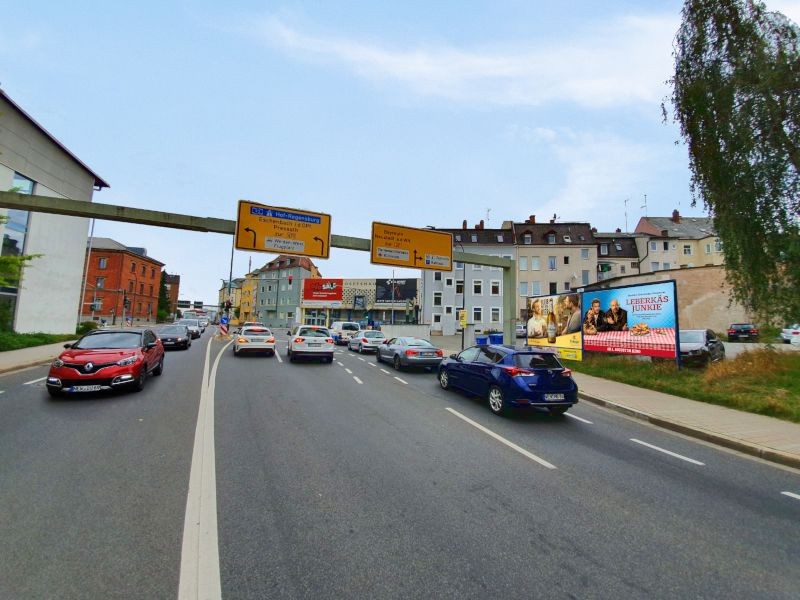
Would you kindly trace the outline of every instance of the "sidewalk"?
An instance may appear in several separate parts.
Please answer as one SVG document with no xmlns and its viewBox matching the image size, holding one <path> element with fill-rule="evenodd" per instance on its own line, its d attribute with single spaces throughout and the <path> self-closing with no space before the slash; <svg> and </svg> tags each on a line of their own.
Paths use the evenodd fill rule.
<svg viewBox="0 0 800 600">
<path fill-rule="evenodd" d="M 579 373 L 574 373 L 574 378 L 579 388 L 579 397 L 584 400 L 650 423 L 657 426 L 767 460 L 800 469 L 800 424 L 670 395 Z M 443 349 L 446 357 L 461 350 L 461 340 L 460 336 L 431 337 L 431 342 Z"/>
<path fill-rule="evenodd" d="M 777 463 L 800 469 L 800 424 L 736 410 L 644 389 L 575 372 L 574 377 L 579 387 L 581 399 L 650 423 L 654 425 Z M 50 363 L 62 350 L 65 342 L 19 350 L 0 352 L 0 374 L 27 367 Z M 461 336 L 433 337 L 431 341 L 444 350 L 445 357 L 460 351 Z"/>
</svg>

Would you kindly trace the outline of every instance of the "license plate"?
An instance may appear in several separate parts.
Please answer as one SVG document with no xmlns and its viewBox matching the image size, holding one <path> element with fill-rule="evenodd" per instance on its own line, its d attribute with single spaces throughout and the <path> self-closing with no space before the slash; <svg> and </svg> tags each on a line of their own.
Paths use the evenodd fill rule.
<svg viewBox="0 0 800 600">
<path fill-rule="evenodd" d="M 176 342 L 172 341 L 166 340 L 162 342 L 164 343 L 162 344 L 167 345 L 172 345 Z"/>
<path fill-rule="evenodd" d="M 435 355 L 432 353 L 421 353 L 420 356 L 425 357 L 432 357 Z"/>
<path fill-rule="evenodd" d="M 317 343 L 308 343 L 308 347 L 321 347 L 322 345 L 323 344 Z"/>
<path fill-rule="evenodd" d="M 544 400 L 547 401 L 553 401 L 564 400 L 564 394 L 554 393 L 548 393 L 544 394 Z"/>
<path fill-rule="evenodd" d="M 71 389 L 72 392 L 85 392 L 100 391 L 103 387 L 100 385 L 80 385 L 76 386 L 73 386 Z"/>
<path fill-rule="evenodd" d="M 742 338 L 747 338 L 748 336 L 748 334 L 739 334 L 739 337 Z"/>
</svg>

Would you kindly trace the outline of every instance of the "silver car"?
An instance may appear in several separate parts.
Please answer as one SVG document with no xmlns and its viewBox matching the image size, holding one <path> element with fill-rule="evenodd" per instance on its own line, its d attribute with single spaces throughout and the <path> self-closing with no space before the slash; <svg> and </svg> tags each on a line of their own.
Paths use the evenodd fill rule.
<svg viewBox="0 0 800 600">
<path fill-rule="evenodd" d="M 385 336 L 381 331 L 373 330 L 364 330 L 358 332 L 358 335 L 351 337 L 348 343 L 348 349 L 352 351 L 358 351 L 359 353 L 370 352 L 375 352 L 378 346 L 386 340 Z"/>
<path fill-rule="evenodd" d="M 400 370 L 404 367 L 424 367 L 430 370 L 439 365 L 443 359 L 443 351 L 435 346 L 429 341 L 421 338 L 411 337 L 395 337 L 387 340 L 377 347 L 376 358 L 379 363 L 385 361 L 392 364 L 396 370 Z"/>
<path fill-rule="evenodd" d="M 191 335 L 193 339 L 200 338 L 203 331 L 201 327 L 198 319 L 188 318 L 176 320 L 174 324 L 184 325 L 188 328 Z"/>
</svg>

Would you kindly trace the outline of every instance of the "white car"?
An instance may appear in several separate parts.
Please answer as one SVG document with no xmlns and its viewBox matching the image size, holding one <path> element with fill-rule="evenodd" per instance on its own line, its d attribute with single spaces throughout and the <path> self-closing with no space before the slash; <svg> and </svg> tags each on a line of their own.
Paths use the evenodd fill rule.
<svg viewBox="0 0 800 600">
<path fill-rule="evenodd" d="M 790 324 L 783 328 L 780 335 L 784 343 L 793 343 L 793 338 L 800 338 L 800 323 L 793 323 L 795 324 Z"/>
<path fill-rule="evenodd" d="M 268 356 L 273 356 L 275 352 L 275 338 L 270 329 L 262 326 L 250 326 L 242 328 L 240 332 L 235 336 L 233 346 L 233 352 L 236 357 L 243 353 L 264 353 Z"/>
<path fill-rule="evenodd" d="M 289 333 L 289 338 L 287 350 L 287 355 L 291 363 L 298 358 L 304 357 L 313 358 L 320 358 L 324 362 L 332 364 L 335 347 L 334 341 L 329 330 L 324 327 L 308 325 L 302 325 L 295 328 L 295 330 Z"/>
<path fill-rule="evenodd" d="M 376 351 L 378 346 L 386 340 L 385 336 L 381 331 L 373 330 L 358 331 L 358 335 L 351 337 L 348 343 L 348 349 L 352 351 L 357 351 L 360 353 Z"/>
</svg>

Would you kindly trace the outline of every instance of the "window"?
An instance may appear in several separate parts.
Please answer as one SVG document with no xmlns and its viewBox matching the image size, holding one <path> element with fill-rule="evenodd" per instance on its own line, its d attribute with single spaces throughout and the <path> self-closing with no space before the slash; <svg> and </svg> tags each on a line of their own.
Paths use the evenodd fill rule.
<svg viewBox="0 0 800 600">
<path fill-rule="evenodd" d="M 476 243 L 477 243 L 478 239 L 478 238 L 477 234 L 471 234 L 471 242 Z"/>
<path fill-rule="evenodd" d="M 101 298 L 95 298 L 93 304 L 94 302 L 96 310 L 101 311 L 102 309 L 103 299 Z"/>
<path fill-rule="evenodd" d="M 144 283 L 140 283 L 139 286 L 139 292 L 140 294 L 144 294 Z"/>
<path fill-rule="evenodd" d="M 473 321 L 474 323 L 478 323 L 482 322 L 482 307 L 473 307 Z"/>
<path fill-rule="evenodd" d="M 519 282 L 519 295 L 523 297 L 527 297 L 528 295 L 528 282 Z"/>
<path fill-rule="evenodd" d="M 715 251 L 718 252 L 722 252 L 723 250 L 723 244 L 721 240 L 716 238 L 715 243 Z"/>
<path fill-rule="evenodd" d="M 653 271 L 657 271 L 659 267 L 659 263 L 657 262 L 651 262 L 651 270 Z"/>
<path fill-rule="evenodd" d="M 537 257 L 530 257 L 530 270 L 535 271 L 539 271 L 540 269 L 540 257 L 536 256 Z"/>
<path fill-rule="evenodd" d="M 532 242 L 532 235 L 530 234 L 524 234 L 523 237 L 523 244 L 528 245 L 530 245 Z"/>
<path fill-rule="evenodd" d="M 134 262 L 132 262 L 130 271 L 131 273 L 135 273 L 136 267 L 136 263 Z"/>
<path fill-rule="evenodd" d="M 571 237 L 570 235 L 563 235 L 563 241 L 566 243 L 570 243 L 572 242 Z"/>
<path fill-rule="evenodd" d="M 528 267 L 528 261 L 527 257 L 523 256 L 521 256 L 520 255 L 518 263 L 520 272 L 521 271 L 526 271 Z"/>
<path fill-rule="evenodd" d="M 101 289 L 105 287 L 105 277 L 97 277 L 96 280 L 96 288 Z"/>
<path fill-rule="evenodd" d="M 143 277 L 146 273 L 146 266 L 144 265 L 142 265 L 141 270 L 141 274 Z"/>
<path fill-rule="evenodd" d="M 555 282 L 550 282 L 549 285 L 549 292 L 552 296 L 553 295 L 557 293 L 557 283 Z"/>
<path fill-rule="evenodd" d="M 664 262 L 663 265 L 663 270 L 667 270 L 671 268 L 671 263 L 667 262 Z"/>
<path fill-rule="evenodd" d="M 453 306 L 445 306 L 444 309 L 444 314 L 448 315 L 452 315 L 453 313 Z"/>
<path fill-rule="evenodd" d="M 600 244 L 600 254 L 604 256 L 608 255 L 608 244 L 603 243 L 605 244 Z"/>
<path fill-rule="evenodd" d="M 133 281 L 129 281 L 128 291 L 132 293 L 134 290 L 134 283 Z"/>
<path fill-rule="evenodd" d="M 501 313 L 499 307 L 490 307 L 490 323 L 501 323 Z"/>
<path fill-rule="evenodd" d="M 499 296 L 501 292 L 501 288 L 500 281 L 498 280 L 492 280 L 490 283 L 490 295 L 495 296 Z"/>
<path fill-rule="evenodd" d="M 446 278 L 445 281 L 445 286 L 448 287 L 453 287 L 453 278 Z"/>
<path fill-rule="evenodd" d="M 570 291 L 570 282 L 568 281 L 566 282 L 564 282 L 564 291 Z"/>
<path fill-rule="evenodd" d="M 497 234 L 497 236 L 496 238 L 498 243 L 503 243 L 504 241 L 504 235 L 502 234 Z"/>
<path fill-rule="evenodd" d="M 464 263 L 462 262 L 456 261 L 455 264 L 455 268 L 458 269 L 464 269 Z"/>
<path fill-rule="evenodd" d="M 441 281 L 442 279 L 442 275 L 441 271 L 435 271 L 434 274 L 434 281 Z"/>
<path fill-rule="evenodd" d="M 556 243 L 556 234 L 554 233 L 550 233 L 546 235 L 547 244 L 548 244 L 552 245 Z"/>
<path fill-rule="evenodd" d="M 585 248 L 581 249 L 581 259 L 584 260 L 588 260 L 589 258 L 589 250 L 588 248 Z"/>
<path fill-rule="evenodd" d="M 434 292 L 433 295 L 433 306 L 437 307 L 441 307 L 442 305 L 442 292 Z"/>
<path fill-rule="evenodd" d="M 633 261 L 630 263 L 630 267 L 633 269 L 638 269 L 639 267 L 639 263 L 635 261 Z"/>
<path fill-rule="evenodd" d="M 553 256 L 549 256 L 548 259 L 548 267 L 550 271 L 554 271 L 557 270 L 557 257 Z"/>
<path fill-rule="evenodd" d="M 705 253 L 708 255 L 712 254 L 711 253 L 711 245 L 712 244 L 709 243 L 705 244 Z"/>
<path fill-rule="evenodd" d="M 151 278 L 155 278 L 155 269 L 153 268 L 151 268 Z"/>
<path fill-rule="evenodd" d="M 626 269 L 625 265 L 620 265 L 620 272 L 621 274 L 625 274 L 626 273 Z"/>
<path fill-rule="evenodd" d="M 153 285 L 149 285 L 149 296 L 153 296 Z"/>
<path fill-rule="evenodd" d="M 479 271 L 483 270 L 483 265 L 475 265 L 475 263 L 472 267 L 473 271 Z"/>
<path fill-rule="evenodd" d="M 653 252 L 657 251 L 658 248 L 657 243 L 656 241 L 651 241 L 650 244 L 650 251 L 654 251 Z"/>
<path fill-rule="evenodd" d="M 536 296 L 541 295 L 541 289 L 540 282 L 536 281 L 530 283 L 530 295 L 532 296 Z"/>
<path fill-rule="evenodd" d="M 669 250 L 669 243 L 670 242 L 666 241 L 664 242 L 663 243 L 663 249 L 665 252 Z"/>
<path fill-rule="evenodd" d="M 581 273 L 582 280 L 582 285 L 587 285 L 590 283 L 589 278 L 589 270 L 582 270 Z"/>
<path fill-rule="evenodd" d="M 140 314 L 142 314 L 142 304 L 143 303 L 139 302 L 137 304 L 137 312 Z"/>
<path fill-rule="evenodd" d="M 569 264 L 569 256 L 564 256 L 564 264 L 567 265 Z"/>
<path fill-rule="evenodd" d="M 100 269 L 106 269 L 107 267 L 107 258 L 105 257 L 101 257 L 99 258 L 98 267 Z"/>
<path fill-rule="evenodd" d="M 461 242 L 461 235 L 459 234 L 455 234 L 454 237 L 454 241 Z"/>
<path fill-rule="evenodd" d="M 585 236 L 583 234 L 579 234 L 578 238 L 580 242 L 586 241 L 585 240 Z"/>
<path fill-rule="evenodd" d="M 463 294 L 464 292 L 464 281 L 462 280 L 456 280 L 456 288 L 455 293 L 458 294 Z"/>
<path fill-rule="evenodd" d="M 473 294 L 476 295 L 482 295 L 482 280 L 473 280 Z"/>
<path fill-rule="evenodd" d="M 622 247 L 621 243 L 617 242 L 615 242 L 615 249 L 619 252 L 621 252 L 623 248 Z"/>
<path fill-rule="evenodd" d="M 433 314 L 433 323 L 441 323 L 441 314 Z"/>
<path fill-rule="evenodd" d="M 692 254 L 692 249 L 691 245 L 685 244 L 687 245 L 683 245 L 683 255 L 691 256 Z"/>
</svg>

